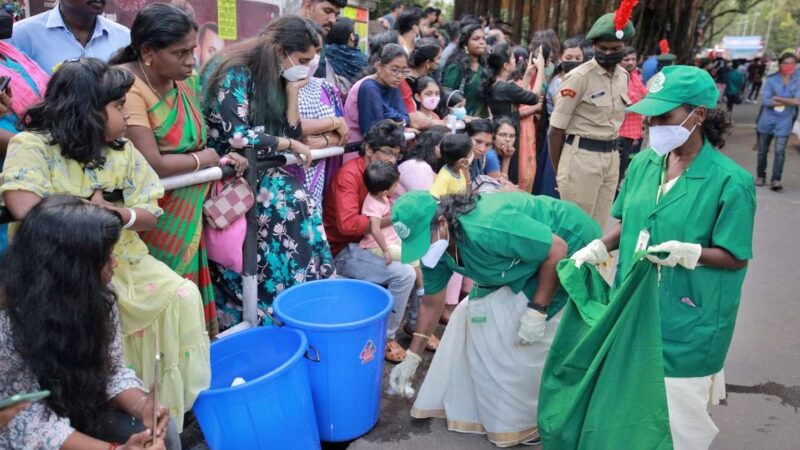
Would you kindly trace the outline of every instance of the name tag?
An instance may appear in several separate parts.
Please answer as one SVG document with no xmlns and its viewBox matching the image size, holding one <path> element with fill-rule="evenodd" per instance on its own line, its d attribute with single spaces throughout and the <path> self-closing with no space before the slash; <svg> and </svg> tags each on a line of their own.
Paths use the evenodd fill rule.
<svg viewBox="0 0 800 450">
<path fill-rule="evenodd" d="M 645 250 L 649 247 L 650 234 L 647 229 L 642 229 L 639 234 L 634 252 L 634 253 Z"/>
<path fill-rule="evenodd" d="M 595 99 L 605 95 L 605 91 L 600 91 L 590 94 L 590 98 L 592 99 Z"/>
</svg>

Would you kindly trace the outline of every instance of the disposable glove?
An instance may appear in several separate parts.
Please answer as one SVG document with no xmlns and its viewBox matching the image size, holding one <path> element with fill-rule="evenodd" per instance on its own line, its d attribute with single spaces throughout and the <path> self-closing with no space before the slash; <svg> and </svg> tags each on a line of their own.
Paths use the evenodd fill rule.
<svg viewBox="0 0 800 450">
<path fill-rule="evenodd" d="M 390 374 L 390 383 L 389 394 L 404 396 L 410 398 L 414 396 L 414 390 L 411 386 L 411 379 L 417 371 L 418 366 L 422 357 L 407 349 L 405 359 L 393 368 Z"/>
<path fill-rule="evenodd" d="M 547 316 L 532 308 L 527 308 L 526 312 L 520 320 L 520 323 L 517 334 L 517 338 L 515 342 L 515 346 L 528 346 L 544 338 Z"/>
<path fill-rule="evenodd" d="M 649 254 L 644 256 L 650 261 L 656 264 L 669 267 L 674 267 L 677 265 L 683 266 L 687 269 L 692 270 L 696 267 L 700 257 L 702 249 L 701 245 L 676 241 L 668 241 L 661 244 L 649 247 L 647 250 Z M 669 253 L 665 258 L 660 258 L 656 255 L 651 253 Z"/>
<path fill-rule="evenodd" d="M 571 257 L 578 269 L 585 263 L 596 265 L 604 263 L 608 260 L 609 256 L 604 243 L 600 240 L 596 239 L 581 249 L 575 252 Z"/>
</svg>

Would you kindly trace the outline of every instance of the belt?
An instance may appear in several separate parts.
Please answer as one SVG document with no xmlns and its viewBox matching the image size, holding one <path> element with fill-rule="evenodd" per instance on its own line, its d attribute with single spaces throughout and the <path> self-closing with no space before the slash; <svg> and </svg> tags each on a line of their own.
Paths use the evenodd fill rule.
<svg viewBox="0 0 800 450">
<path fill-rule="evenodd" d="M 578 148 L 589 151 L 598 152 L 612 152 L 618 150 L 618 140 L 616 139 L 606 141 L 604 140 L 599 140 L 572 135 L 567 135 L 565 142 L 571 146 L 577 137 L 579 138 Z"/>
</svg>

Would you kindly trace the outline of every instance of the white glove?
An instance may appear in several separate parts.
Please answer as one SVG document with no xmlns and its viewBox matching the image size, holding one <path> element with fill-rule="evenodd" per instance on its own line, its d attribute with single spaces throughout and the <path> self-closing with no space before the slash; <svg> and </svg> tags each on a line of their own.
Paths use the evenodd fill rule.
<svg viewBox="0 0 800 450">
<path fill-rule="evenodd" d="M 400 395 L 410 398 L 414 396 L 414 390 L 411 386 L 411 379 L 417 371 L 418 366 L 421 361 L 421 357 L 408 349 L 405 359 L 393 368 L 390 374 L 390 386 L 388 392 L 393 395 Z"/>
<path fill-rule="evenodd" d="M 547 316 L 532 308 L 527 308 L 526 312 L 520 320 L 520 323 L 515 344 L 517 346 L 527 346 L 544 338 Z"/>
<path fill-rule="evenodd" d="M 669 255 L 662 259 L 653 254 L 649 254 L 644 256 L 650 261 L 656 264 L 669 267 L 673 267 L 680 265 L 692 271 L 696 267 L 700 257 L 702 249 L 701 245 L 676 241 L 668 241 L 658 245 L 648 247 L 647 251 L 650 253 L 655 253 L 665 252 Z"/>
<path fill-rule="evenodd" d="M 610 258 L 605 245 L 601 240 L 596 239 L 581 249 L 575 252 L 571 257 L 578 269 L 585 263 L 596 265 L 604 263 Z"/>
</svg>

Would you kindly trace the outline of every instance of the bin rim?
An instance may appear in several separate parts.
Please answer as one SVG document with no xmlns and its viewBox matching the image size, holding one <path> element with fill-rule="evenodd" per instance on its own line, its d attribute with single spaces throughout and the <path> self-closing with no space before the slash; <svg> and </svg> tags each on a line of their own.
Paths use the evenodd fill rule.
<svg viewBox="0 0 800 450">
<path fill-rule="evenodd" d="M 289 328 L 269 327 L 260 326 L 252 329 L 245 330 L 223 338 L 213 343 L 212 346 L 216 344 L 223 343 L 235 338 L 244 336 L 248 334 L 277 332 L 277 330 L 290 331 L 296 334 L 300 337 L 300 344 L 295 352 L 283 363 L 266 374 L 250 380 L 245 380 L 244 384 L 215 389 L 209 387 L 199 393 L 195 403 L 202 397 L 222 395 L 238 391 L 247 388 L 252 382 L 267 380 L 276 377 L 285 372 L 302 357 L 306 353 L 308 346 L 307 338 L 301 330 Z"/>
<path fill-rule="evenodd" d="M 280 321 L 295 328 L 319 331 L 338 331 L 354 329 L 370 324 L 389 314 L 394 303 L 390 294 L 386 289 L 379 285 L 361 280 L 337 278 L 333 279 L 316 280 L 303 283 L 293 286 L 279 294 L 272 305 L 274 311 Z M 360 320 L 343 323 L 331 324 L 321 324 L 299 320 L 285 315 L 280 307 L 282 298 L 288 293 L 293 291 L 302 289 L 308 285 L 332 282 L 355 285 L 361 285 L 370 289 L 375 289 L 383 295 L 387 300 L 387 305 L 377 313 L 369 317 Z"/>
</svg>

